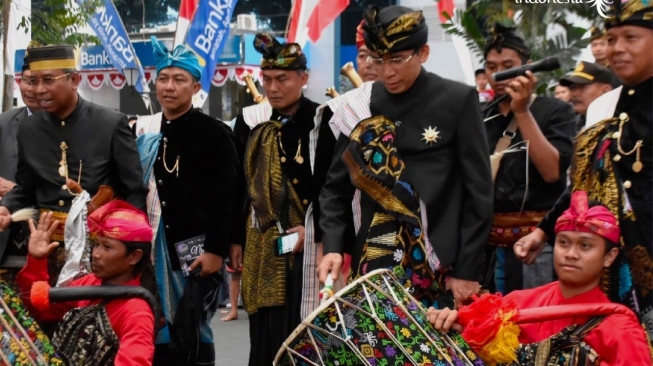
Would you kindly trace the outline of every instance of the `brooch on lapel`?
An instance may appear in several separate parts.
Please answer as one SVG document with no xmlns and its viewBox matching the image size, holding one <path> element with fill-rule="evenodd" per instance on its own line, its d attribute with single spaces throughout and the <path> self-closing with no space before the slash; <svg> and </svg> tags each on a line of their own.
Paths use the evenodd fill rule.
<svg viewBox="0 0 653 366">
<path fill-rule="evenodd" d="M 428 128 L 424 128 L 424 132 L 422 133 L 423 137 L 422 139 L 425 143 L 430 145 L 437 142 L 441 137 L 440 135 L 440 131 L 437 131 L 437 127 L 434 128 L 430 126 Z"/>
</svg>

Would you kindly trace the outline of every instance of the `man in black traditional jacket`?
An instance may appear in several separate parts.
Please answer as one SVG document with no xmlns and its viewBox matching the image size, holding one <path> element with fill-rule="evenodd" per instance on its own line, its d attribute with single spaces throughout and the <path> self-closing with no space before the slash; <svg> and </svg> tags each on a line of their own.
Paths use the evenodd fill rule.
<svg viewBox="0 0 653 366">
<path fill-rule="evenodd" d="M 491 177 L 486 135 L 482 125 L 477 92 L 473 88 L 442 78 L 423 69 L 421 65 L 429 57 L 428 32 L 422 12 L 399 6 L 392 6 L 379 10 L 375 7 L 368 8 L 364 15 L 365 23 L 363 27 L 365 42 L 372 54 L 367 60 L 379 72 L 379 81 L 366 84 L 341 96 L 344 100 L 330 121 L 331 127 L 339 132 L 334 158 L 320 196 L 324 254 L 319 270 L 320 281 L 325 281 L 328 272 L 337 277 L 342 261 L 342 252 L 352 253 L 352 280 L 378 268 L 401 267 L 419 299 L 431 304 L 449 289 L 459 303 L 478 293 L 482 272 L 483 255 L 492 217 Z"/>
<path fill-rule="evenodd" d="M 154 265 L 166 326 L 157 334 L 154 365 L 211 365 L 215 363 L 213 334 L 210 324 L 217 307 L 218 274 L 222 267 L 223 259 L 230 254 L 232 215 L 234 208 L 238 158 L 229 127 L 224 123 L 193 108 L 192 97 L 200 88 L 202 68 L 196 55 L 183 44 L 170 53 L 161 42 L 152 36 L 152 42 L 157 63 L 156 92 L 163 111 L 152 116 L 141 116 L 135 125 L 139 151 L 145 164 L 145 179 L 150 188 L 147 201 L 150 222 L 155 231 L 153 251 Z M 203 252 L 191 263 L 180 263 L 177 247 L 181 242 L 203 236 Z M 183 276 L 182 265 L 190 271 L 198 270 L 188 276 Z"/>
<path fill-rule="evenodd" d="M 263 85 L 268 102 L 246 108 L 236 121 L 235 132 L 240 145 L 247 145 L 243 156 L 248 201 L 243 228 L 247 230 L 242 281 L 242 293 L 250 324 L 250 366 L 270 365 L 282 343 L 308 314 L 318 306 L 319 285 L 316 273 L 316 264 L 321 248 L 321 233 L 317 225 L 319 212 L 317 199 L 330 161 L 335 139 L 327 124 L 315 120 L 317 104 L 302 95 L 302 87 L 308 82 L 307 60 L 298 44 L 280 44 L 272 35 L 260 33 L 255 37 L 255 47 L 263 56 L 262 63 Z M 275 254 L 275 242 L 278 237 L 297 233 L 298 237 L 291 252 Z"/>
<path fill-rule="evenodd" d="M 548 238 L 553 237 L 555 222 L 569 204 L 571 194 L 579 190 L 586 191 L 589 199 L 595 200 L 607 206 L 618 220 L 621 231 L 621 243 L 625 246 L 620 256 L 604 274 L 601 283 L 602 288 L 611 300 L 628 306 L 637 314 L 651 341 L 653 336 L 653 111 L 650 104 L 653 99 L 653 59 L 650 46 L 653 42 L 653 3 L 640 0 L 631 0 L 625 3 L 613 2 L 610 11 L 610 16 L 605 23 L 608 46 L 608 59 L 613 70 L 624 85 L 597 98 L 588 108 L 586 128 L 576 138 L 570 176 L 571 184 L 535 230 L 515 244 L 514 252 L 524 263 L 532 263 L 544 248 Z"/>
<path fill-rule="evenodd" d="M 521 66 L 530 60 L 531 53 L 523 39 L 516 34 L 514 29 L 496 23 L 485 45 L 485 69 L 496 98 L 503 98 L 499 103 L 484 110 L 484 121 L 489 143 L 488 154 L 494 154 L 491 160 L 494 180 L 494 219 L 487 250 L 489 259 L 486 278 L 488 287 L 504 294 L 517 290 L 537 287 L 553 281 L 552 253 L 550 249 L 534 265 L 525 266 L 515 257 L 510 248 L 520 238 L 531 232 L 565 189 L 567 184 L 566 173 L 571 158 L 572 140 L 575 134 L 575 117 L 572 107 L 567 103 L 555 98 L 533 95 L 538 81 L 533 74 L 496 82 L 492 78 L 497 72 Z"/>
<path fill-rule="evenodd" d="M 92 196 L 96 193 L 101 185 L 111 185 L 115 194 L 139 209 L 145 209 L 146 188 L 143 184 L 143 175 L 135 143 L 127 122 L 127 116 L 86 101 L 76 93 L 81 77 L 77 70 L 72 46 L 48 46 L 29 49 L 29 62 L 31 77 L 25 81 L 32 86 L 41 109 L 22 122 L 18 134 L 18 165 L 16 175 L 16 185 L 0 202 L 0 229 L 4 230 L 11 221 L 10 214 L 21 208 L 30 207 L 53 212 L 56 219 L 64 222 L 76 194 L 65 185 L 67 179 L 75 181 Z M 51 259 L 51 278 L 56 281 L 65 257 L 63 245 Z M 63 243 L 63 224 L 52 238 Z"/>
</svg>

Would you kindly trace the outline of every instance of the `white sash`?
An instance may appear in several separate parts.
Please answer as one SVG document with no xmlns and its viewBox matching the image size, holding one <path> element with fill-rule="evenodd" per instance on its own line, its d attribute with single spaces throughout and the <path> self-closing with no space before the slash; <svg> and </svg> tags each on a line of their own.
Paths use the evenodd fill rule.
<svg viewBox="0 0 653 366">
<path fill-rule="evenodd" d="M 613 90 L 602 95 L 592 102 L 588 108 L 586 119 L 586 123 L 584 128 L 588 128 L 601 121 L 613 117 L 623 86 L 621 86 Z"/>
</svg>

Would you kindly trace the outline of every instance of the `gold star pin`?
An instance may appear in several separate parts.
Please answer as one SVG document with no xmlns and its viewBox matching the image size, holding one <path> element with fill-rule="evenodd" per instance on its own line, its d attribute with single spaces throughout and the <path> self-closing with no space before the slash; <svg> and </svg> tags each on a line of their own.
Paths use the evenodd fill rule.
<svg viewBox="0 0 653 366">
<path fill-rule="evenodd" d="M 424 132 L 422 133 L 423 137 L 422 140 L 424 140 L 428 145 L 435 143 L 441 138 L 440 133 L 440 131 L 437 131 L 437 127 L 434 128 L 430 126 L 428 128 L 424 128 Z"/>
</svg>

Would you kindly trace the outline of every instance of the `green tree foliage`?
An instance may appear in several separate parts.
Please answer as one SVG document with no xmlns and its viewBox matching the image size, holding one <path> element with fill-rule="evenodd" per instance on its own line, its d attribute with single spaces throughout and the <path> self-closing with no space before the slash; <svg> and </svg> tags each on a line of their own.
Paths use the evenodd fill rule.
<svg viewBox="0 0 653 366">
<path fill-rule="evenodd" d="M 92 42 L 97 43 L 97 38 L 93 36 L 78 33 L 79 29 L 85 26 L 89 17 L 93 14 L 93 9 L 100 4 L 100 0 L 90 0 L 83 6 L 79 7 L 73 11 L 73 6 L 74 0 L 32 0 L 32 12 L 31 17 L 23 17 L 19 27 L 26 30 L 31 28 L 32 39 L 43 44 L 67 44 L 75 46 L 81 45 L 87 42 Z"/>
<path fill-rule="evenodd" d="M 486 38 L 489 34 L 491 26 L 498 22 L 506 26 L 514 26 L 527 43 L 532 51 L 532 60 L 536 61 L 549 56 L 557 56 L 560 60 L 561 68 L 553 72 L 537 74 L 540 81 L 537 92 L 544 93 L 553 80 L 557 80 L 565 73 L 574 67 L 576 59 L 588 44 L 588 39 L 582 39 L 587 29 L 570 23 L 569 19 L 573 18 L 587 20 L 595 24 L 600 21 L 594 8 L 585 3 L 572 3 L 562 4 L 553 2 L 545 3 L 519 3 L 513 0 L 478 0 L 465 10 L 456 10 L 454 19 L 447 15 L 448 23 L 443 25 L 447 33 L 460 36 L 466 41 L 468 47 L 481 63 L 483 59 L 483 50 Z M 547 32 L 556 27 L 564 30 L 554 37 L 547 37 Z"/>
</svg>

